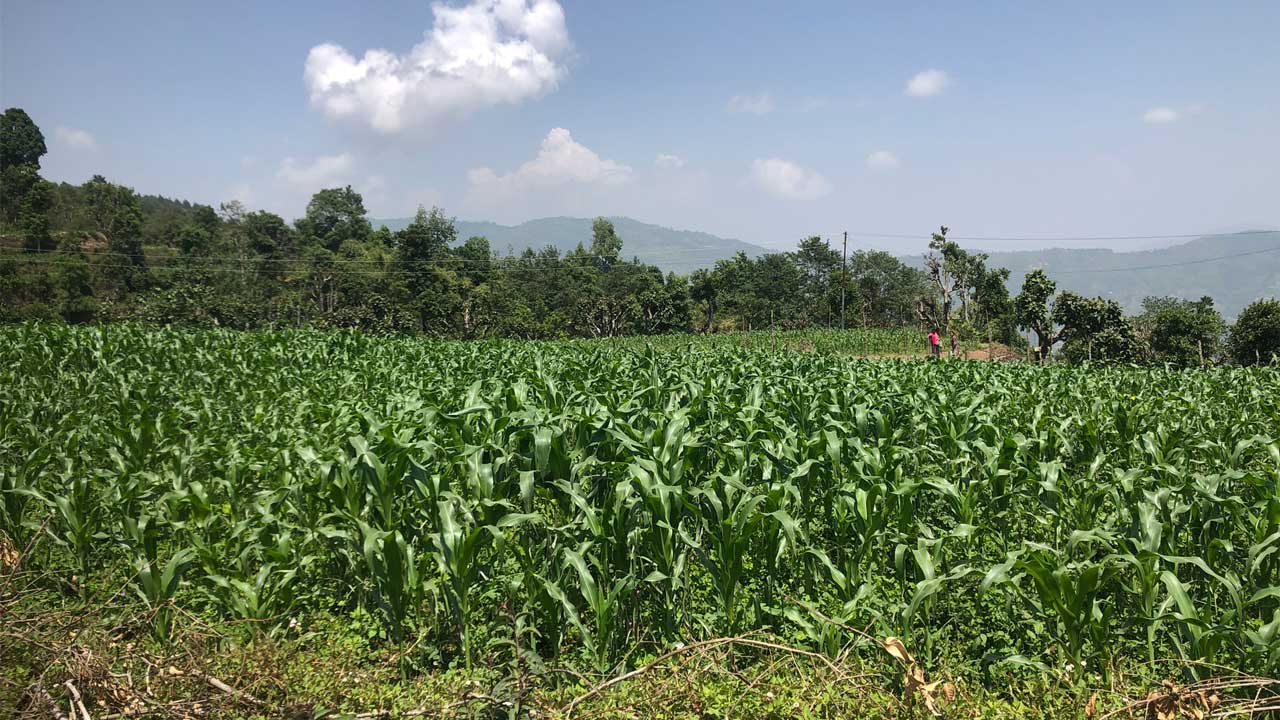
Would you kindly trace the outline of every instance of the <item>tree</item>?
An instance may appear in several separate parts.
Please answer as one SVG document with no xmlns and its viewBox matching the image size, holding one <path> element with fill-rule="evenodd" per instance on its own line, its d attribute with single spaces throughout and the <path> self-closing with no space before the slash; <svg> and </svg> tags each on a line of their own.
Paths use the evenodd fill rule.
<svg viewBox="0 0 1280 720">
<path fill-rule="evenodd" d="M 250 251 L 258 255 L 270 258 L 280 255 L 292 254 L 294 247 L 294 232 L 280 216 L 264 211 L 257 211 L 242 215 L 240 222 L 247 237 Z"/>
<path fill-rule="evenodd" d="M 210 233 L 202 227 L 193 223 L 185 225 L 177 231 L 176 242 L 179 249 L 184 255 L 195 256 L 206 255 L 210 249 L 211 241 Z"/>
<path fill-rule="evenodd" d="M 701 305 L 705 316 L 703 322 L 701 330 L 706 333 L 714 332 L 715 328 L 716 298 L 716 287 L 713 274 L 705 269 L 697 269 L 691 274 L 689 282 L 689 293 L 692 300 Z"/>
<path fill-rule="evenodd" d="M 470 281 L 473 286 L 479 286 L 488 280 L 492 269 L 493 257 L 488 239 L 482 236 L 474 236 L 467 239 L 461 246 L 456 249 L 455 253 L 461 264 L 461 273 Z"/>
<path fill-rule="evenodd" d="M 40 159 L 47 151 L 43 135 L 25 111 L 19 108 L 8 108 L 0 117 L 0 216 L 7 225 L 18 221 L 26 195 L 41 181 L 39 175 Z"/>
<path fill-rule="evenodd" d="M 872 251 L 856 251 L 850 255 L 848 264 L 849 303 L 860 317 L 862 327 L 898 327 L 910 324 L 917 320 L 917 301 L 930 291 L 929 281 L 921 270 L 907 266 L 889 252 Z M 833 300 L 838 303 L 838 294 Z"/>
<path fill-rule="evenodd" d="M 1124 317 L 1123 309 L 1117 302 L 1100 297 L 1085 298 L 1074 293 L 1064 292 L 1055 300 L 1052 320 L 1060 326 L 1059 337 L 1066 343 L 1062 352 L 1066 358 L 1073 361 L 1122 362 L 1140 362 L 1145 352 L 1132 324 Z"/>
<path fill-rule="evenodd" d="M 319 243 L 330 250 L 335 250 L 346 240 L 365 241 L 372 235 L 371 225 L 367 219 L 362 196 L 348 185 L 342 188 L 323 189 L 313 195 L 307 207 L 305 216 L 296 223 L 298 230 L 303 237 Z"/>
<path fill-rule="evenodd" d="M 191 220 L 193 225 L 203 230 L 211 237 L 216 235 L 221 223 L 218 213 L 210 206 L 197 204 L 193 208 Z M 232 215 L 228 214 L 228 222 L 236 222 L 240 219 L 239 214 Z M 227 203 L 222 206 L 227 208 Z"/>
<path fill-rule="evenodd" d="M 1060 333 L 1055 333 L 1049 303 L 1056 289 L 1056 284 L 1039 268 L 1028 273 L 1024 279 L 1022 289 L 1014 301 L 1014 315 L 1019 326 L 1036 333 L 1036 358 L 1041 361 L 1048 358 L 1054 344 L 1061 340 Z"/>
<path fill-rule="evenodd" d="M 231 200 L 219 204 L 219 209 L 216 215 L 223 221 L 232 224 L 236 224 L 241 222 L 247 214 L 244 204 L 238 200 Z M 195 206 L 198 208 L 202 206 Z"/>
<path fill-rule="evenodd" d="M 53 184 L 38 177 L 20 201 L 18 216 L 18 225 L 24 236 L 24 246 L 27 250 L 37 252 L 47 252 L 55 249 L 55 244 L 50 231 L 49 211 L 53 201 Z"/>
<path fill-rule="evenodd" d="M 1280 355 L 1280 300 L 1272 299 L 1262 299 L 1251 304 L 1242 311 L 1231 330 L 1227 348 L 1229 356 L 1238 364 L 1245 365 L 1274 362 Z"/>
<path fill-rule="evenodd" d="M 0 168 L 15 166 L 29 166 L 38 171 L 40 167 L 39 159 L 48 152 L 42 132 L 22 108 L 7 108 L 0 117 Z"/>
<path fill-rule="evenodd" d="M 1212 298 L 1205 296 L 1197 301 L 1188 301 L 1173 297 L 1146 297 L 1143 302 L 1143 311 L 1134 322 L 1156 361 L 1187 367 L 1206 364 L 1219 355 L 1221 343 L 1226 327 L 1222 318 L 1215 308 Z"/>
<path fill-rule="evenodd" d="M 792 257 L 805 279 L 801 290 L 808 324 L 814 325 L 821 324 L 831 325 L 834 313 L 838 311 L 839 295 L 832 290 L 837 290 L 835 283 L 839 281 L 838 271 L 841 265 L 841 255 L 835 251 L 819 236 L 811 236 L 801 241 L 799 247 Z"/>
<path fill-rule="evenodd" d="M 142 243 L 142 231 L 143 215 L 139 198 L 132 188 L 112 184 L 100 175 L 96 175 L 82 187 L 85 203 L 85 213 L 92 231 L 106 237 L 108 250 L 113 255 L 112 274 L 126 289 L 135 290 L 144 285 L 146 266 Z"/>
<path fill-rule="evenodd" d="M 602 217 L 596 217 L 592 225 L 592 236 L 590 252 L 597 266 L 602 270 L 606 271 L 618 261 L 623 242 L 617 234 L 611 221 Z"/>
<path fill-rule="evenodd" d="M 396 249 L 399 265 L 407 274 L 407 291 L 422 330 L 438 334 L 446 334 L 463 311 L 461 282 L 454 271 L 455 261 L 449 250 L 458 237 L 454 221 L 434 206 L 430 212 L 419 206 L 414 221 L 395 235 Z"/>
<path fill-rule="evenodd" d="M 445 216 L 441 209 L 433 207 L 429 213 L 420 205 L 414 219 L 409 225 L 395 234 L 395 241 L 401 260 L 409 265 L 409 269 L 414 270 L 422 268 L 426 263 L 439 262 L 448 256 L 450 247 L 457 241 L 457 232 L 452 219 Z"/>
<path fill-rule="evenodd" d="M 962 300 L 966 292 L 965 282 L 969 274 L 968 255 L 954 242 L 946 239 L 948 228 L 943 225 L 937 233 L 933 233 L 929 245 L 930 251 L 924 259 L 927 275 L 933 286 L 934 294 L 919 298 L 918 313 L 920 320 L 931 326 L 939 329 L 944 336 L 949 335 L 953 306 L 958 295 Z"/>
</svg>

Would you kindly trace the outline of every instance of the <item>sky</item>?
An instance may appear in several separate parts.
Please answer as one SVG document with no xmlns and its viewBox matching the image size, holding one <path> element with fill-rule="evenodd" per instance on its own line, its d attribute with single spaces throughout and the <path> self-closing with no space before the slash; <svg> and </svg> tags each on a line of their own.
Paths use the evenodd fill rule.
<svg viewBox="0 0 1280 720">
<path fill-rule="evenodd" d="M 402 217 L 433 204 L 462 219 L 516 223 L 537 217 L 616 215 L 783 248 L 806 236 L 851 234 L 850 245 L 917 252 L 939 224 L 960 236 L 1027 238 L 974 242 L 989 249 L 1086 246 L 1130 249 L 1160 242 L 1147 239 L 1092 241 L 1060 238 L 1223 232 L 1280 227 L 1280 2 L 979 3 L 721 2 L 497 0 L 432 3 L 130 1 L 126 3 L 0 0 L 0 104 L 24 108 L 43 130 L 50 148 L 41 169 L 48 179 L 78 183 L 97 173 L 140 191 L 213 204 L 233 199 L 295 219 L 313 192 L 349 183 L 362 193 L 372 217 Z"/>
</svg>

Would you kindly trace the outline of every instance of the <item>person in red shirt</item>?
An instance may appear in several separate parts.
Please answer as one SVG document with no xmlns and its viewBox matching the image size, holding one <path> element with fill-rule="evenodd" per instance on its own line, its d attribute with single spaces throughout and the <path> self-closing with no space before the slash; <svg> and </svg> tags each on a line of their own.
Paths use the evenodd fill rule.
<svg viewBox="0 0 1280 720">
<path fill-rule="evenodd" d="M 935 359 L 940 359 L 941 355 L 941 351 L 940 336 L 937 329 L 933 328 L 928 337 L 931 346 L 932 356 Z"/>
</svg>

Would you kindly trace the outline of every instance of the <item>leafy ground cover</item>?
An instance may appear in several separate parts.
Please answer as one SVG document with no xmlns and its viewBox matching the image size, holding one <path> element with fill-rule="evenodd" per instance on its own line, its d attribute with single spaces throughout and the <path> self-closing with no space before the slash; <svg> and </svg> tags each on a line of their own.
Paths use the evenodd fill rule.
<svg viewBox="0 0 1280 720">
<path fill-rule="evenodd" d="M 115 327 L 14 326 L 0 329 L 0 596 L 3 703 L 38 712 L 47 698 L 66 709 L 76 689 L 96 717 L 138 709 L 167 714 L 293 717 L 420 710 L 486 715 L 918 717 L 935 713 L 1067 717 L 1121 710 L 1240 711 L 1245 700 L 1267 703 L 1280 662 L 1280 588 L 1275 580 L 1280 534 L 1280 368 L 1174 370 L 859 359 L 774 345 L 711 341 L 668 353 L 636 343 L 464 343 L 297 331 L 254 333 Z"/>
</svg>

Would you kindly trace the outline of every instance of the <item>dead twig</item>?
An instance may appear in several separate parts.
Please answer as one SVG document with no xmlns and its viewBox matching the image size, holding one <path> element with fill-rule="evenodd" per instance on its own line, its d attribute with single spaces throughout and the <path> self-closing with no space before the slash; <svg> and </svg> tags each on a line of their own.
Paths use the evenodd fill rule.
<svg viewBox="0 0 1280 720">
<path fill-rule="evenodd" d="M 92 718 L 82 701 L 80 693 L 71 680 L 67 680 L 63 683 L 71 695 L 75 707 L 78 711 L 82 720 L 92 720 Z"/>
</svg>

